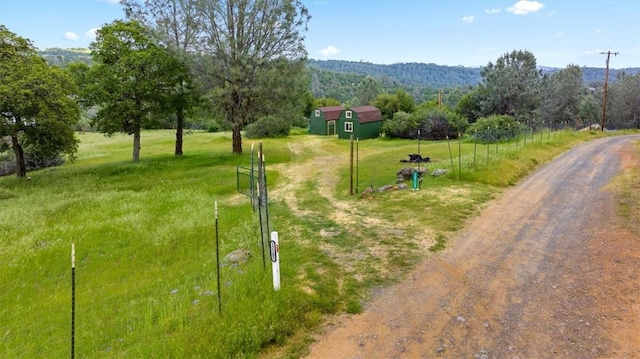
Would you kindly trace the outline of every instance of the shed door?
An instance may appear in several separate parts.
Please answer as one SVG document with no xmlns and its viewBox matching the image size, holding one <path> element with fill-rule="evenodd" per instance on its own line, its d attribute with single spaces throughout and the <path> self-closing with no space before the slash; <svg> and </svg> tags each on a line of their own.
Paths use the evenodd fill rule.
<svg viewBox="0 0 640 359">
<path fill-rule="evenodd" d="M 336 121 L 334 120 L 330 121 L 327 121 L 327 135 L 335 135 L 336 133 Z"/>
</svg>

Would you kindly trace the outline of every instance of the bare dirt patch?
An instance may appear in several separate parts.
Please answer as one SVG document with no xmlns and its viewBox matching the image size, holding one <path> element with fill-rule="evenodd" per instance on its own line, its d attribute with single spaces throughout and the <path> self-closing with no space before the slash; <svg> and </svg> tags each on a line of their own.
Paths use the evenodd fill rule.
<svg viewBox="0 0 640 359">
<path fill-rule="evenodd" d="M 640 157 L 632 148 L 631 141 L 638 136 L 604 138 L 581 145 L 561 156 L 506 192 L 458 234 L 451 249 L 422 263 L 400 283 L 381 291 L 362 314 L 334 317 L 311 347 L 310 358 L 639 358 L 640 353 L 640 237 L 619 217 L 617 197 L 603 188 L 620 169 L 640 166 Z"/>
<path fill-rule="evenodd" d="M 356 273 L 354 266 L 365 258 L 378 258 L 381 265 L 371 269 L 386 278 L 387 274 L 384 268 L 389 252 L 389 245 L 381 243 L 378 239 L 387 237 L 391 234 L 405 233 L 401 225 L 392 223 L 388 220 L 377 215 L 368 209 L 366 203 L 362 202 L 356 207 L 349 201 L 340 200 L 336 195 L 337 184 L 340 179 L 340 172 L 349 166 L 349 156 L 339 156 L 331 152 L 331 138 L 310 137 L 302 141 L 291 142 L 288 147 L 293 155 L 300 158 L 292 164 L 270 166 L 280 173 L 281 183 L 269 192 L 270 199 L 284 201 L 296 216 L 302 218 L 327 218 L 334 222 L 336 227 L 322 228 L 317 235 L 326 240 L 317 245 L 349 273 L 354 274 L 356 279 L 362 279 L 364 274 Z M 331 239 L 344 233 L 353 237 L 362 238 L 356 249 L 333 244 Z M 322 213 L 314 213 L 312 209 L 301 205 L 301 200 L 310 197 L 316 196 L 328 201 L 328 205 L 322 207 Z M 362 235 L 364 230 L 376 234 L 371 236 Z M 316 183 L 314 188 L 307 188 L 309 183 Z"/>
</svg>

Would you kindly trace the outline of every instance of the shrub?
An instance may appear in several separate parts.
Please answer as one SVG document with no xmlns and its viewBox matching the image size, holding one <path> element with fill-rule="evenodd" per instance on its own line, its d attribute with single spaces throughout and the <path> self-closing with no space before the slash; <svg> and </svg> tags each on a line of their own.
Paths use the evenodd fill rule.
<svg viewBox="0 0 640 359">
<path fill-rule="evenodd" d="M 292 127 L 305 128 L 305 129 L 309 127 L 309 124 L 310 122 L 308 118 L 301 116 L 293 119 L 292 120 L 291 125 Z"/>
<path fill-rule="evenodd" d="M 413 114 L 408 114 L 404 112 L 398 112 L 394 114 L 393 119 L 385 121 L 383 125 L 383 130 L 387 137 L 395 138 L 416 139 L 420 130 L 420 138 L 432 140 L 442 140 L 446 138 L 457 138 L 459 133 L 464 132 L 469 123 L 465 119 L 456 113 L 446 110 L 422 109 Z"/>
<path fill-rule="evenodd" d="M 393 138 L 417 138 L 418 123 L 416 122 L 414 117 L 410 114 L 405 112 L 400 111 L 395 113 L 391 119 L 385 120 L 382 127 L 382 131 L 385 133 L 386 137 Z"/>
<path fill-rule="evenodd" d="M 291 127 L 290 122 L 281 118 L 273 116 L 265 116 L 252 123 L 245 127 L 245 136 L 248 138 L 269 138 L 288 137 Z"/>
<path fill-rule="evenodd" d="M 63 157 L 59 154 L 49 155 L 45 155 L 41 153 L 25 151 L 25 163 L 27 171 L 31 171 L 49 167 L 52 167 L 61 165 L 65 162 Z M 12 152 L 3 152 L 5 153 L 0 152 L 0 176 L 5 176 L 15 174 L 15 158 Z"/>
<path fill-rule="evenodd" d="M 471 136 L 476 136 L 477 140 L 484 143 L 493 143 L 517 137 L 524 131 L 524 126 L 512 117 L 507 115 L 491 115 L 493 116 L 479 118 L 475 123 L 468 128 L 467 133 Z"/>
<path fill-rule="evenodd" d="M 449 110 L 428 109 L 430 110 L 420 111 L 415 114 L 421 124 L 420 126 L 421 132 L 421 138 L 432 140 L 443 140 L 447 138 L 457 138 L 459 133 L 463 133 L 468 125 L 468 121 L 458 114 Z"/>
<path fill-rule="evenodd" d="M 213 119 L 215 120 L 210 120 L 208 121 L 207 132 L 213 133 L 223 131 L 231 131 L 231 127 L 229 123 L 228 122 L 221 119 Z"/>
</svg>

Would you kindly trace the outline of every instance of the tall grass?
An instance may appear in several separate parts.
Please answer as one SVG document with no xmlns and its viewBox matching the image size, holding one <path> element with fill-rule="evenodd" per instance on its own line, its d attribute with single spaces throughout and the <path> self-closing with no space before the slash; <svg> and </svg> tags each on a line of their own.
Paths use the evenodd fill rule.
<svg viewBox="0 0 640 359">
<path fill-rule="evenodd" d="M 124 135 L 107 138 L 94 134 L 83 134 L 77 161 L 61 167 L 30 173 L 31 181 L 24 181 L 11 177 L 0 179 L 2 194 L 0 221 L 0 357 L 66 357 L 70 349 L 70 244 L 75 243 L 77 254 L 77 293 L 77 357 L 252 357 L 266 344 L 281 343 L 289 335 L 306 324 L 304 317 L 315 312 L 307 298 L 292 286 L 286 284 L 277 294 L 270 286 L 270 275 L 261 262 L 258 227 L 248 198 L 236 195 L 235 166 L 249 163 L 249 155 L 232 155 L 229 137 L 200 133 L 186 137 L 186 155 L 177 158 L 170 154 L 173 144 L 171 132 L 158 131 L 144 133 L 142 161 L 133 164 L 129 159 L 130 138 Z M 218 313 L 213 208 L 214 201 L 219 201 L 220 247 L 221 257 L 238 248 L 251 250 L 255 256 L 248 264 L 235 267 L 224 263 L 221 272 L 222 315 Z M 269 150 L 271 163 L 288 160 L 288 152 L 274 147 Z M 269 177 L 277 181 L 277 173 Z"/>
</svg>

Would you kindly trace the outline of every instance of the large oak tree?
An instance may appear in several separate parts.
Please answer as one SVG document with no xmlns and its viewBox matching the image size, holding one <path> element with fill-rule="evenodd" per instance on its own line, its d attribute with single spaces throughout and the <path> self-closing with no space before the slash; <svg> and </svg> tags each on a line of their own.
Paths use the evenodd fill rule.
<svg viewBox="0 0 640 359">
<path fill-rule="evenodd" d="M 147 30 L 149 35 L 153 41 L 166 47 L 168 51 L 185 66 L 190 66 L 191 54 L 197 51 L 199 47 L 198 42 L 202 23 L 201 14 L 198 10 L 197 0 L 121 0 L 120 2 L 123 6 L 128 19 L 139 21 Z M 199 93 L 195 87 L 191 72 L 184 72 L 184 77 L 180 82 L 171 102 L 175 110 L 176 125 L 175 155 L 183 155 L 183 135 L 185 123 L 185 117 L 199 100 Z"/>
<path fill-rule="evenodd" d="M 48 156 L 56 156 L 63 152 L 73 158 L 78 142 L 72 127 L 80 120 L 80 111 L 78 105 L 71 97 L 74 92 L 74 84 L 70 77 L 61 69 L 47 65 L 30 41 L 11 32 L 4 26 L 0 24 L 0 140 L 4 137 L 9 137 L 16 161 L 16 176 L 26 177 L 25 149 L 27 146 L 31 151 Z"/>
<path fill-rule="evenodd" d="M 303 33 L 311 16 L 299 0 L 198 0 L 198 9 L 201 15 L 201 37 L 198 43 L 201 47 L 200 54 L 207 55 L 200 58 L 213 100 L 231 126 L 233 136 L 232 147 L 233 153 L 242 154 L 242 141 L 241 130 L 248 124 L 264 116 L 276 114 L 280 115 L 299 116 L 301 101 L 308 86 L 306 72 L 307 54 L 303 42 Z"/>
<path fill-rule="evenodd" d="M 97 39 L 90 46 L 95 63 L 84 77 L 83 99 L 86 105 L 98 105 L 99 109 L 92 123 L 99 131 L 109 135 L 120 132 L 133 135 L 133 160 L 138 162 L 140 154 L 140 138 L 142 129 L 156 127 L 159 121 L 173 111 L 173 102 L 180 91 L 185 77 L 186 68 L 163 47 L 156 44 L 147 36 L 145 28 L 137 21 L 124 21 L 118 20 L 97 30 Z"/>
</svg>

